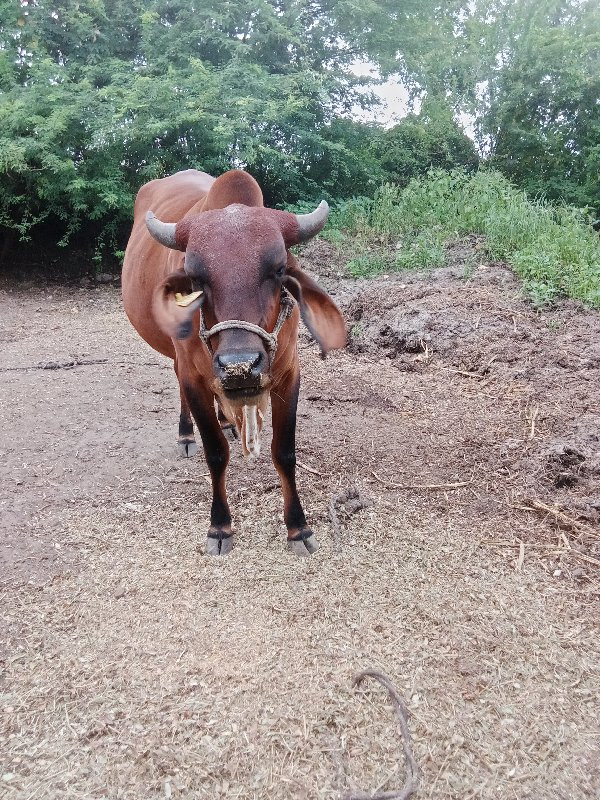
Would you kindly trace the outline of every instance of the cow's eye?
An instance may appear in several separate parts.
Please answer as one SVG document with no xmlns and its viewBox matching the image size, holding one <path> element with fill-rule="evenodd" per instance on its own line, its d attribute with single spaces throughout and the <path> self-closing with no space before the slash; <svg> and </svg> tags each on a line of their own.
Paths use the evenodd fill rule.
<svg viewBox="0 0 600 800">
<path fill-rule="evenodd" d="M 282 278 L 284 275 L 286 267 L 285 263 L 284 265 L 280 266 L 276 271 L 275 274 L 277 278 Z"/>
</svg>

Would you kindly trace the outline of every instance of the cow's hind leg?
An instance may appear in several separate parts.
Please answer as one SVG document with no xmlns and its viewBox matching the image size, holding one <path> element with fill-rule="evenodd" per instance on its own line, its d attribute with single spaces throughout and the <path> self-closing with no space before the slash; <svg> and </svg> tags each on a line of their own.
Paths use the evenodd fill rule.
<svg viewBox="0 0 600 800">
<path fill-rule="evenodd" d="M 183 380 L 183 386 L 186 399 L 201 436 L 207 464 L 211 474 L 213 494 L 211 507 L 210 524 L 206 542 L 206 553 L 210 555 L 224 555 L 230 552 L 233 546 L 233 536 L 231 528 L 231 516 L 226 494 L 225 475 L 229 457 L 229 445 L 222 431 L 214 409 L 212 394 L 201 382 Z"/>
<path fill-rule="evenodd" d="M 184 392 L 180 384 L 180 398 L 181 404 L 179 421 L 177 449 L 179 457 L 189 458 L 197 454 L 198 448 L 195 438 L 192 418 L 187 400 Z M 178 373 L 177 364 L 175 361 L 175 372 Z"/>
<path fill-rule="evenodd" d="M 239 439 L 239 435 L 235 424 L 231 423 L 224 414 L 218 401 L 215 401 L 217 411 L 217 415 L 221 428 L 228 439 L 232 441 L 235 441 Z"/>
<path fill-rule="evenodd" d="M 284 519 L 288 532 L 287 546 L 289 550 L 300 556 L 309 556 L 318 549 L 316 538 L 307 524 L 304 512 L 297 492 L 295 476 L 296 466 L 295 443 L 296 413 L 299 388 L 299 375 L 285 387 L 278 387 L 277 392 L 271 392 L 273 433 L 272 448 L 273 462 L 280 477 L 284 500 Z"/>
</svg>

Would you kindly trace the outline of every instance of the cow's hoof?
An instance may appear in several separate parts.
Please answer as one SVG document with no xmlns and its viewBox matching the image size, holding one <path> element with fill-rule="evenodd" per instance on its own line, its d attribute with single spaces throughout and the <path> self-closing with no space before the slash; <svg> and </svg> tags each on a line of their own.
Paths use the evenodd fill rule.
<svg viewBox="0 0 600 800">
<path fill-rule="evenodd" d="M 233 548 L 233 534 L 217 531 L 211 532 L 207 536 L 205 549 L 206 555 L 217 556 L 223 556 L 229 554 Z"/>
<path fill-rule="evenodd" d="M 306 557 L 311 555 L 316 552 L 318 548 L 318 544 L 315 535 L 308 529 L 306 529 L 294 538 L 287 540 L 287 550 L 301 557 Z"/>
<path fill-rule="evenodd" d="M 177 444 L 177 448 L 178 456 L 182 458 L 190 458 L 196 455 L 198 451 L 198 447 L 197 443 L 193 440 L 185 439 L 180 439 Z"/>
</svg>

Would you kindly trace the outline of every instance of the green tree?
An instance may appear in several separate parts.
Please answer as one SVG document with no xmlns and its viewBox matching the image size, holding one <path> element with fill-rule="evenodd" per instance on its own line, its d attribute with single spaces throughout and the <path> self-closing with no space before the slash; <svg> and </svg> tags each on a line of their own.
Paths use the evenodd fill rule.
<svg viewBox="0 0 600 800">
<path fill-rule="evenodd" d="M 425 175 L 431 169 L 451 170 L 457 168 L 473 169 L 477 167 L 479 159 L 474 145 L 454 119 L 452 111 L 445 102 L 427 98 L 423 103 L 421 111 L 418 115 L 410 114 L 396 125 L 379 136 L 373 147 L 375 155 L 388 180 L 404 186 L 414 177 Z"/>
<path fill-rule="evenodd" d="M 430 98 L 442 98 L 456 113 L 467 112 L 474 118 L 479 147 L 491 164 L 531 194 L 595 209 L 600 215 L 600 184 L 597 179 L 600 152 L 600 11 L 597 0 L 477 0 L 466 2 L 396 7 L 392 0 L 374 0 L 360 6 L 365 28 L 358 41 L 385 74 L 394 73 L 404 77 L 414 96 L 424 94 Z M 406 163 L 406 174 L 410 174 L 411 164 Z M 407 136 L 410 119 L 402 134 Z"/>
<path fill-rule="evenodd" d="M 133 196 L 143 181 L 192 166 L 216 173 L 231 167 L 244 167 L 257 176 L 271 205 L 371 193 L 379 182 L 390 177 L 401 184 L 431 167 L 475 166 L 475 152 L 454 120 L 465 108 L 475 116 L 480 143 L 496 166 L 528 191 L 600 209 L 597 173 L 600 162 L 599 14 L 592 0 L 479 0 L 474 2 L 411 0 L 207 0 L 201 4 L 171 0 L 0 0 L 0 228 L 4 236 L 4 253 L 17 239 L 44 235 L 45 241 L 93 243 L 98 254 L 121 246 L 130 221 Z M 348 120 L 352 107 L 371 102 L 350 66 L 357 58 L 376 60 L 383 75 L 398 73 L 414 94 L 427 96 L 420 115 L 411 115 L 388 133 Z"/>
<path fill-rule="evenodd" d="M 504 23 L 507 27 L 502 68 L 490 74 L 486 92 L 486 105 L 481 116 L 480 135 L 489 146 L 492 164 L 529 192 L 580 206 L 589 205 L 600 211 L 600 186 L 597 179 L 600 154 L 600 13 L 596 3 L 583 3 L 530 0 L 511 8 L 512 18 Z"/>
<path fill-rule="evenodd" d="M 123 2 L 119 0 L 4 0 L 0 41 L 0 222 L 10 243 L 10 232 L 26 238 L 45 224 L 63 244 L 75 237 L 113 244 L 130 218 L 133 196 L 143 181 L 191 166 L 214 172 L 241 165 L 261 179 L 270 203 L 284 203 L 335 191 L 341 179 L 350 192 L 352 180 L 363 183 L 365 178 L 343 136 L 332 135 L 339 113 L 364 99 L 358 90 L 360 81 L 347 70 L 355 52 L 338 39 L 330 4 L 307 0 L 208 2 L 197 8 L 188 3 L 165 0 Z"/>
</svg>

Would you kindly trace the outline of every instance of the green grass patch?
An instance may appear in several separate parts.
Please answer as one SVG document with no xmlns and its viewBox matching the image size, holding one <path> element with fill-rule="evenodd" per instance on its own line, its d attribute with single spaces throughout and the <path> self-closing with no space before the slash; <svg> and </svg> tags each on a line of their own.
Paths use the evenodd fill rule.
<svg viewBox="0 0 600 800">
<path fill-rule="evenodd" d="M 413 269 L 424 270 L 444 265 L 445 244 L 468 234 L 482 234 L 488 257 L 507 262 L 522 280 L 525 292 L 537 304 L 545 304 L 559 295 L 578 299 L 593 307 L 600 308 L 600 239 L 584 211 L 566 207 L 556 207 L 542 200 L 531 200 L 497 172 L 483 171 L 473 174 L 434 171 L 425 178 L 411 181 L 404 189 L 389 185 L 382 186 L 372 198 L 357 198 L 340 204 L 332 210 L 324 237 L 344 250 L 351 248 L 352 256 L 348 263 L 349 272 L 356 276 L 370 276 L 394 270 Z"/>
</svg>

